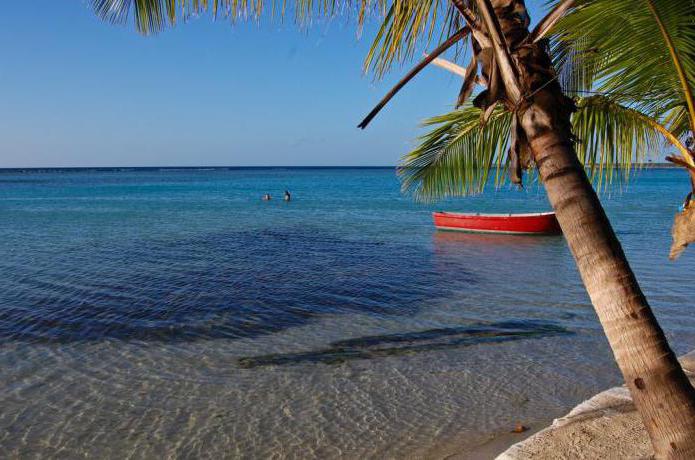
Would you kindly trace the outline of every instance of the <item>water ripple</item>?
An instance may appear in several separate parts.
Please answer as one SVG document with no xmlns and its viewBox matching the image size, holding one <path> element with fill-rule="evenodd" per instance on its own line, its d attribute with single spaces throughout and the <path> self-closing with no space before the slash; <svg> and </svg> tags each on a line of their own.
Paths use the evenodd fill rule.
<svg viewBox="0 0 695 460">
<path fill-rule="evenodd" d="M 474 277 L 459 270 L 454 280 L 448 280 L 447 274 L 437 270 L 430 254 L 419 246 L 380 241 L 365 241 L 343 238 L 308 228 L 290 228 L 284 231 L 214 233 L 186 240 L 161 242 L 146 246 L 112 247 L 97 251 L 87 258 L 81 253 L 65 254 L 51 267 L 23 267 L 6 271 L 8 288 L 1 296 L 4 307 L 0 312 L 0 340 L 43 342 L 64 342 L 112 339 L 150 341 L 185 341 L 205 339 L 252 337 L 302 325 L 321 315 L 357 312 L 378 315 L 407 315 L 418 311 L 426 299 L 446 294 L 446 281 L 453 281 L 456 286 L 473 285 Z M 403 260 L 409 260 L 408 270 L 403 269 Z"/>
</svg>

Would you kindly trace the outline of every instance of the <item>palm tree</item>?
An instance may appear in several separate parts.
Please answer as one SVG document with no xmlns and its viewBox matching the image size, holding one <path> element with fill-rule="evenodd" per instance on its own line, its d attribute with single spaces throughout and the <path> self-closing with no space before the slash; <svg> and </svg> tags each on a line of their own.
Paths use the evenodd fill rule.
<svg viewBox="0 0 695 460">
<path fill-rule="evenodd" d="M 480 122 L 501 138 L 509 138 L 508 156 L 514 181 L 520 182 L 523 169 L 535 163 L 585 285 L 624 377 L 650 436 L 657 458 L 695 458 L 695 393 L 666 340 L 636 280 L 575 149 L 571 114 L 577 110 L 575 102 L 564 94 L 542 37 L 575 2 L 568 0 L 559 3 L 533 31 L 528 31 L 529 17 L 523 0 L 362 0 L 353 2 L 297 0 L 293 3 L 294 13 L 300 22 L 312 14 L 335 15 L 347 4 L 356 9 L 360 22 L 372 9 L 384 14 L 384 21 L 368 59 L 380 74 L 394 61 L 411 57 L 420 38 L 429 37 L 439 28 L 452 35 L 438 50 L 439 54 L 451 44 L 470 43 L 473 52 L 459 97 L 459 105 L 466 104 L 477 81 L 486 87 L 464 110 L 468 115 L 470 127 Z M 138 31 L 151 33 L 176 22 L 177 13 L 184 18 L 209 8 L 232 19 L 260 15 L 265 2 L 259 0 L 93 0 L 97 13 L 110 21 L 125 21 L 132 6 Z M 429 180 L 426 160 L 423 165 L 411 160 L 405 173 L 422 193 L 441 191 L 448 194 L 464 194 L 470 181 L 466 175 L 489 169 L 491 158 L 502 159 L 500 141 L 490 136 L 460 146 L 460 152 L 471 159 L 464 168 L 430 168 Z M 378 110 L 378 106 L 359 126 L 365 127 Z M 680 4 L 683 0 L 661 0 L 660 3 Z"/>
<path fill-rule="evenodd" d="M 622 103 L 611 93 L 574 101 L 562 94 L 561 75 L 554 70 L 548 48 L 539 39 L 574 2 L 570 0 L 559 3 L 534 31 L 528 32 L 528 16 L 522 0 L 477 0 L 469 2 L 453 0 L 472 36 L 472 58 L 465 72 L 458 104 L 465 103 L 476 80 L 487 88 L 461 111 L 429 121 L 438 126 L 423 138 L 419 147 L 406 156 L 401 169 L 405 187 L 424 197 L 459 195 L 482 189 L 491 166 L 509 164 L 512 181 L 520 183 L 522 170 L 535 163 L 619 366 L 651 438 L 657 458 L 695 458 L 695 393 L 671 350 L 635 278 L 577 154 L 586 162 L 591 152 L 614 153 L 623 163 L 631 161 L 633 149 L 646 146 L 658 131 L 678 146 L 678 138 L 649 114 L 670 109 L 665 118 L 675 123 L 683 109 L 668 104 L 658 85 L 640 72 L 645 65 L 668 62 L 662 55 L 643 57 L 622 55 L 631 65 L 632 74 L 626 73 L 612 47 L 604 54 L 601 40 L 587 40 L 578 27 L 572 40 L 556 43 L 555 53 L 572 69 L 572 61 L 580 65 L 568 82 L 612 81 L 614 90 L 627 80 L 626 91 L 644 95 L 642 80 L 652 83 L 649 104 Z M 413 36 L 408 30 L 394 32 L 405 22 L 395 14 L 388 15 L 367 62 L 382 73 L 401 51 L 412 49 Z M 579 4 L 598 28 L 602 26 L 606 37 L 625 25 L 621 22 L 604 25 L 598 10 L 587 14 L 588 5 L 599 5 L 610 11 L 618 2 L 628 10 L 636 2 L 596 0 Z M 643 0 L 653 17 L 658 17 L 658 28 L 673 57 L 675 48 L 659 13 L 664 10 L 683 12 L 682 0 L 661 0 L 658 11 L 652 1 Z M 687 70 L 678 73 L 684 92 L 688 93 Z M 576 132 L 585 136 L 580 152 L 574 150 Z M 644 36 L 627 36 L 637 48 L 645 43 Z M 382 106 L 384 101 L 359 125 L 364 127 Z M 613 67 L 605 67 L 614 58 Z M 686 19 L 692 24 L 692 13 Z"/>
</svg>

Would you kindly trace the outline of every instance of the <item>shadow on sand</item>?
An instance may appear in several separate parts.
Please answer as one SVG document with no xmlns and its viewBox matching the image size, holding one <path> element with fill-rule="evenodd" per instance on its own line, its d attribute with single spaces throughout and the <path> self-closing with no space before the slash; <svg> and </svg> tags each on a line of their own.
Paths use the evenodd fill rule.
<svg viewBox="0 0 695 460">
<path fill-rule="evenodd" d="M 239 366 L 247 369 L 271 365 L 287 365 L 307 363 L 339 364 L 354 359 L 369 359 L 389 356 L 404 355 L 430 351 L 451 349 L 486 343 L 496 343 L 534 338 L 574 334 L 569 330 L 553 323 L 534 321 L 505 321 L 492 323 L 480 323 L 463 327 L 439 328 L 403 333 L 360 337 L 331 343 L 328 348 L 300 353 L 281 353 L 239 358 Z"/>
</svg>

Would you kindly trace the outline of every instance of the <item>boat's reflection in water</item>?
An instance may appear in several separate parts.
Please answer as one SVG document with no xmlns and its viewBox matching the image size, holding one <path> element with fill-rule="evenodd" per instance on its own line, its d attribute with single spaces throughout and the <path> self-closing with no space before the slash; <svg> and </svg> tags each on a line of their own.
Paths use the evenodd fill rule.
<svg viewBox="0 0 695 460">
<path fill-rule="evenodd" d="M 487 253 L 491 255 L 500 254 L 519 253 L 560 247 L 565 244 L 562 235 L 535 235 L 492 233 L 479 233 L 456 231 L 440 231 L 433 232 L 433 238 L 435 254 L 442 255 L 469 254 L 474 253 L 479 255 Z"/>
<path fill-rule="evenodd" d="M 508 291 L 512 294 L 528 290 L 541 291 L 552 285 L 567 285 L 576 270 L 563 236 L 547 236 L 458 232 L 450 231 L 434 231 L 433 236 L 433 254 L 438 272 L 453 276 L 457 273 L 464 272 L 478 280 L 477 289 L 484 291 L 494 289 L 498 294 Z M 533 292 L 534 297 L 538 303 L 538 292 Z"/>
</svg>

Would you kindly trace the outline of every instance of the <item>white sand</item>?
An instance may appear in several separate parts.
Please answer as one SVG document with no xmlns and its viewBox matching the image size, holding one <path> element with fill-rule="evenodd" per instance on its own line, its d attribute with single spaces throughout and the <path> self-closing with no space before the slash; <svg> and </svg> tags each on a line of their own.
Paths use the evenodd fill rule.
<svg viewBox="0 0 695 460">
<path fill-rule="evenodd" d="M 554 421 L 552 425 L 521 442 L 515 444 L 496 458 L 499 460 L 544 459 L 635 459 L 650 458 L 653 454 L 647 433 L 639 416 L 636 411 L 629 393 L 626 387 L 616 387 L 598 394 L 574 408 L 569 414 Z M 681 362 L 692 383 L 695 384 L 695 350 L 680 358 Z"/>
</svg>

